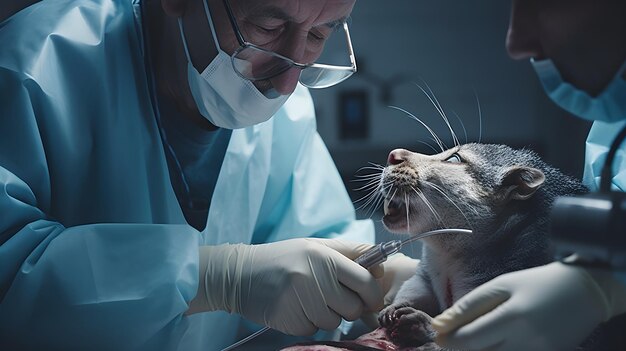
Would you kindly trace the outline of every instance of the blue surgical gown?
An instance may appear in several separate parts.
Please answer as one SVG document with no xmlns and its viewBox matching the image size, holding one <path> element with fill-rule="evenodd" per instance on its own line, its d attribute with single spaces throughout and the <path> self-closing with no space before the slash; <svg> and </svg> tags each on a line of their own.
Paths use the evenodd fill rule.
<svg viewBox="0 0 626 351">
<path fill-rule="evenodd" d="M 594 122 L 588 135 L 586 143 L 585 165 L 583 178 L 583 182 L 593 191 L 599 191 L 601 172 L 608 152 L 613 141 L 619 132 L 626 124 L 626 120 L 609 123 L 598 121 Z M 612 168 L 613 172 L 613 176 L 611 181 L 613 191 L 626 191 L 626 142 L 623 142 L 616 153 Z M 626 273 L 615 271 L 614 276 L 623 283 L 626 284 Z M 612 235 L 622 235 L 625 233 L 612 233 Z"/>
<path fill-rule="evenodd" d="M 586 185 L 595 192 L 599 190 L 601 172 L 609 150 L 612 143 L 619 132 L 626 124 L 626 120 L 609 123 L 598 121 L 594 122 L 587 137 L 586 146 L 585 164 L 583 180 Z M 613 177 L 611 182 L 614 190 L 626 191 L 626 142 L 624 142 L 617 151 L 613 164 Z"/>
<path fill-rule="evenodd" d="M 130 0 L 57 0 L 40 2 L 0 23 L 0 349 L 71 350 L 218 350 L 234 341 L 241 318 L 222 312 L 199 313 L 188 317 L 183 315 L 198 288 L 198 246 L 225 243 L 261 243 L 303 236 L 335 236 L 362 241 L 373 241 L 373 223 L 355 220 L 354 209 L 331 158 L 316 130 L 313 105 L 307 90 L 300 86 L 275 117 L 262 124 L 233 131 L 220 169 L 206 171 L 219 172 L 205 229 L 200 233 L 186 223 L 172 187 L 162 144 L 151 103 L 143 57 L 140 12 Z"/>
</svg>

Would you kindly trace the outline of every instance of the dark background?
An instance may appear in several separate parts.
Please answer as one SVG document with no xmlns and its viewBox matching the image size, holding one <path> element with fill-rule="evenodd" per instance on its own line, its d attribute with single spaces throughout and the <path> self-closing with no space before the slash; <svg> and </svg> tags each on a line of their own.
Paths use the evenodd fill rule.
<svg viewBox="0 0 626 351">
<path fill-rule="evenodd" d="M 507 56 L 505 42 L 511 1 L 494 0 L 468 1 L 439 0 L 433 1 L 400 0 L 386 1 L 362 0 L 357 2 L 352 15 L 350 29 L 359 71 L 347 81 L 327 89 L 311 90 L 316 106 L 319 132 L 325 141 L 354 201 L 366 193 L 354 191 L 359 185 L 353 181 L 357 170 L 371 162 L 385 165 L 388 152 L 399 147 L 430 154 L 432 150 L 420 142 L 430 142 L 428 132 L 416 122 L 387 106 L 394 105 L 407 110 L 424 120 L 448 145 L 452 145 L 450 133 L 433 106 L 415 84 L 428 85 L 440 101 L 461 141 L 465 141 L 465 134 L 455 112 L 465 126 L 468 140 L 503 144 L 534 149 L 549 163 L 574 176 L 581 177 L 584 158 L 584 143 L 590 124 L 569 115 L 554 105 L 544 93 L 534 71 L 528 61 L 514 61 Z M 365 128 L 345 131 L 359 119 L 365 122 Z M 380 229 L 381 210 L 371 215 Z M 479 121 L 477 97 L 482 111 L 482 129 Z M 359 218 L 369 217 L 370 213 L 358 211 Z"/>
</svg>

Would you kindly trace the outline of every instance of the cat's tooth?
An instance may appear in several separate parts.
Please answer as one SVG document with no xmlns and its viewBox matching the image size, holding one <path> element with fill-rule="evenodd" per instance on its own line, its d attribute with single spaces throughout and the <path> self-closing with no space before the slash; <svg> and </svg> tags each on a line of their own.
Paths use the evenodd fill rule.
<svg viewBox="0 0 626 351">
<path fill-rule="evenodd" d="M 390 200 L 386 199 L 384 201 L 384 214 L 387 215 L 389 214 L 389 208 Z"/>
</svg>

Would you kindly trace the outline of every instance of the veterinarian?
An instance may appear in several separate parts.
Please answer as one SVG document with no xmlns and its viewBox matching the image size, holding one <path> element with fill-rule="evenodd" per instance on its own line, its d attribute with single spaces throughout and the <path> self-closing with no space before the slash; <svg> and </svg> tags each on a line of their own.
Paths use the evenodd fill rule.
<svg viewBox="0 0 626 351">
<path fill-rule="evenodd" d="M 417 261 L 404 257 L 386 263 L 380 280 L 352 261 L 373 243 L 374 231 L 371 221 L 356 221 L 354 209 L 330 156 L 316 130 L 313 104 L 306 87 L 330 87 L 349 77 L 356 69 L 346 22 L 355 0 L 145 0 L 61 0 L 38 2 L 0 23 L 0 332 L 0 350 L 218 350 L 248 333 L 241 317 L 288 334 L 301 335 L 337 328 L 342 317 L 353 321 L 367 311 L 380 309 L 399 284 L 414 273 Z M 345 45 L 333 54 L 345 57 L 346 66 L 304 66 L 316 61 L 330 35 L 338 36 Z"/>
<path fill-rule="evenodd" d="M 580 0 L 564 1 L 514 0 L 507 40 L 507 50 L 513 59 L 530 59 L 547 94 L 554 102 L 577 117 L 594 121 L 587 140 L 584 180 L 593 191 L 598 189 L 600 173 L 611 143 L 626 122 L 626 2 L 609 0 L 593 1 Z M 437 343 L 444 347 L 477 350 L 572 350 L 586 338 L 597 325 L 626 311 L 626 274 L 622 273 L 581 268 L 575 264 L 553 263 L 545 266 L 503 275 L 479 287 L 465 296 L 435 319 L 433 325 L 440 333 Z M 617 154 L 612 182 L 615 190 L 626 191 L 626 147 L 623 143 Z M 611 233 L 618 236 L 626 233 Z"/>
</svg>

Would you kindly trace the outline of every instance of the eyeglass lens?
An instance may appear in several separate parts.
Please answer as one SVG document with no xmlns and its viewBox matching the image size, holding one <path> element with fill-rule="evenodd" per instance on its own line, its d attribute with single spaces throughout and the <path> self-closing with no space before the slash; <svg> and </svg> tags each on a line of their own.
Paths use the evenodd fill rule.
<svg viewBox="0 0 626 351">
<path fill-rule="evenodd" d="M 233 54 L 232 60 L 233 66 L 236 72 L 243 77 L 250 80 L 262 80 L 271 78 L 284 72 L 293 67 L 297 67 L 302 69 L 299 81 L 304 85 L 311 88 L 325 88 L 336 84 L 346 79 L 354 73 L 354 71 L 349 60 L 349 52 L 346 39 L 347 34 L 343 30 L 339 30 L 331 36 L 335 40 L 328 43 L 331 50 L 331 55 L 324 55 L 331 57 L 325 62 L 339 63 L 342 65 L 300 65 L 273 52 L 248 44 L 241 47 Z M 342 60 L 336 60 L 338 56 Z"/>
<path fill-rule="evenodd" d="M 246 79 L 255 80 L 262 80 L 270 78 L 280 74 L 284 72 L 293 66 L 292 63 L 274 55 L 270 52 L 259 49 L 253 46 L 244 46 L 233 55 L 233 65 L 236 71 Z"/>
</svg>

